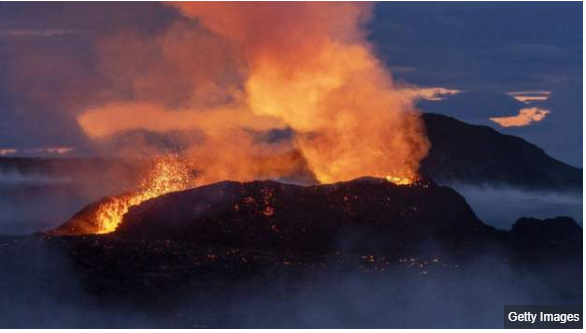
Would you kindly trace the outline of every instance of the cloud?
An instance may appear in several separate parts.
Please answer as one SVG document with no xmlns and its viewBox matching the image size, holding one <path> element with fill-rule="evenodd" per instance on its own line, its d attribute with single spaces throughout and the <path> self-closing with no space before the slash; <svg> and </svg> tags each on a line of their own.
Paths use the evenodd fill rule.
<svg viewBox="0 0 586 333">
<path fill-rule="evenodd" d="M 535 122 L 542 121 L 551 111 L 535 107 L 533 108 L 525 108 L 520 110 L 518 115 L 509 117 L 491 117 L 490 120 L 498 124 L 503 127 L 518 127 L 527 126 Z"/>
<path fill-rule="evenodd" d="M 9 38 L 32 37 L 50 37 L 75 34 L 85 33 L 81 30 L 69 29 L 64 29 L 46 28 L 44 29 L 6 29 L 0 30 L 0 38 Z"/>
<path fill-rule="evenodd" d="M 519 101 L 526 103 L 546 101 L 548 100 L 551 94 L 551 91 L 515 91 L 506 93 L 511 96 Z"/>
<path fill-rule="evenodd" d="M 254 137 L 255 132 L 290 129 L 296 135 L 289 144 L 301 153 L 320 182 L 331 182 L 356 178 L 364 175 L 410 177 L 415 173 L 420 159 L 426 154 L 428 144 L 413 103 L 416 96 L 435 98 L 448 90 L 419 92 L 394 82 L 386 67 L 379 60 L 365 36 L 364 26 L 372 9 L 370 5 L 351 3 L 304 3 L 249 5 L 241 4 L 171 3 L 183 16 L 152 37 L 139 31 L 122 30 L 102 40 L 97 47 L 98 73 L 112 81 L 100 102 L 90 104 L 78 118 L 78 123 L 88 137 L 98 144 L 130 131 L 157 133 L 196 131 L 202 133 L 202 140 L 185 152 L 209 180 L 209 173 L 217 174 L 222 166 L 239 164 L 249 169 L 246 164 L 260 155 L 269 156 L 275 150 Z M 234 170 L 228 175 L 229 179 L 242 180 L 251 178 L 243 171 L 239 177 Z M 131 147 L 142 153 L 144 147 Z M 237 163 L 235 153 L 242 157 Z"/>
<path fill-rule="evenodd" d="M 78 122 L 88 136 L 97 139 L 103 139 L 123 132 L 142 129 L 159 133 L 163 133 L 175 130 L 200 130 L 209 136 L 223 135 L 223 131 L 230 132 L 241 127 L 259 131 L 283 127 L 282 123 L 272 118 L 253 115 L 235 107 L 226 106 L 201 110 L 186 109 L 182 110 L 169 110 L 154 104 L 138 102 L 134 103 L 111 103 L 93 109 L 89 109 L 79 117 Z"/>
<path fill-rule="evenodd" d="M 534 103 L 547 101 L 551 94 L 551 91 L 514 91 L 505 93 L 493 91 L 483 91 L 461 92 L 457 90 L 448 90 L 444 91 L 440 88 L 425 88 L 412 92 L 420 97 L 419 107 L 425 111 L 446 114 L 470 122 L 477 124 L 492 125 L 497 124 L 501 127 L 518 127 L 527 126 L 542 120 L 550 113 L 550 109 L 541 105 L 537 107 Z"/>
<path fill-rule="evenodd" d="M 39 147 L 23 149 L 13 148 L 0 148 L 0 156 L 8 156 L 12 155 L 27 156 L 45 156 L 62 155 L 66 155 L 71 153 L 75 151 L 75 148 L 71 147 L 64 147 L 56 146 L 54 147 Z"/>
<path fill-rule="evenodd" d="M 146 100 L 177 108 L 192 102 L 193 90 L 200 96 L 214 96 L 210 101 L 218 101 L 225 97 L 223 88 L 232 78 L 210 83 L 207 73 L 216 73 L 216 64 L 228 58 L 229 48 L 212 35 L 207 38 L 210 42 L 193 44 L 189 52 L 178 52 L 177 47 L 197 33 L 198 22 L 180 19 L 178 11 L 158 2 L 130 3 L 113 2 L 41 3 L 3 2 L 0 11 L 0 94 L 3 120 L 0 124 L 0 141 L 7 147 L 75 145 L 78 152 L 89 145 L 74 117 L 81 112 L 106 100 Z M 494 126 L 509 134 L 519 135 L 552 153 L 578 165 L 582 165 L 582 61 L 582 3 L 503 3 L 500 7 L 482 3 L 433 4 L 385 2 L 376 4 L 373 20 L 367 26 L 369 39 L 378 55 L 392 69 L 394 81 L 430 87 L 455 87 L 467 91 L 440 101 L 420 100 L 420 104 L 431 105 L 426 111 L 444 113 L 469 122 Z M 514 116 L 525 106 L 516 96 L 472 97 L 466 92 L 479 90 L 505 92 L 537 90 L 553 91 L 548 101 L 531 101 L 531 105 L 551 110 L 548 120 L 531 126 L 502 128 L 488 118 Z M 95 59 L 96 41 L 105 41 L 96 47 L 118 61 L 114 64 Z M 232 64 L 234 70 L 218 72 L 215 77 L 241 76 L 238 64 Z M 123 31 L 136 31 L 137 37 L 107 38 Z M 563 93 L 568 85 L 575 85 L 576 93 Z M 204 55 L 212 52 L 214 62 L 207 62 Z M 561 62 L 568 54 L 578 61 Z M 156 69 L 143 70 L 144 66 L 156 63 Z M 538 60 L 520 63 L 514 60 Z M 140 80 L 134 81 L 135 73 L 139 74 Z M 165 52 L 150 52 L 154 48 Z"/>
<path fill-rule="evenodd" d="M 5 149 L 0 149 L 0 156 L 12 155 L 17 153 L 18 150 L 13 148 L 3 148 Z"/>
<path fill-rule="evenodd" d="M 442 87 L 413 87 L 403 89 L 403 92 L 408 95 L 415 99 L 421 100 L 436 101 L 441 101 L 454 95 L 458 94 L 462 92 L 461 90 L 444 88 Z"/>
<path fill-rule="evenodd" d="M 455 189 L 463 196 L 479 218 L 484 222 L 495 227 L 503 229 L 509 229 L 518 218 L 524 216 L 529 216 L 542 219 L 554 216 L 569 216 L 573 218 L 580 224 L 582 224 L 583 197 L 581 192 L 529 191 L 511 187 L 493 186 L 488 185 L 480 186 L 465 184 L 452 183 L 448 185 Z M 494 207 L 499 207 L 499 209 L 494 209 Z"/>
</svg>

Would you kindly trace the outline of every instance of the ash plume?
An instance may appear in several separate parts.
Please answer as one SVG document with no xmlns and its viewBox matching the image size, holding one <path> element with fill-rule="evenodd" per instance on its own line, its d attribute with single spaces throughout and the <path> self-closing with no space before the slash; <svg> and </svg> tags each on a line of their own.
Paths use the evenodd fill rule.
<svg viewBox="0 0 586 333">
<path fill-rule="evenodd" d="M 125 132 L 143 130 L 160 133 L 187 131 L 200 134 L 184 148 L 184 154 L 200 173 L 200 180 L 205 183 L 227 179 L 245 181 L 263 177 L 288 176 L 304 163 L 320 183 L 348 180 L 367 175 L 410 180 L 417 175 L 420 161 L 426 155 L 429 146 L 420 118 L 413 105 L 416 98 L 407 88 L 396 84 L 365 37 L 364 25 L 370 17 L 372 5 L 356 3 L 169 3 L 184 16 L 155 37 L 146 37 L 137 32 L 122 31 L 105 38 L 98 46 L 99 67 L 103 75 L 110 79 L 110 87 L 102 92 L 102 102 L 87 108 L 78 118 L 78 123 L 90 139 L 104 143 Z M 258 141 L 257 134 L 272 130 L 292 130 L 291 139 L 277 142 Z M 298 160 L 273 158 L 286 155 L 297 150 L 302 157 Z M 259 157 L 270 159 L 269 163 L 257 163 Z M 141 147 L 130 147 L 131 151 L 146 151 Z M 128 147 L 118 147 L 123 151 L 128 152 Z"/>
</svg>

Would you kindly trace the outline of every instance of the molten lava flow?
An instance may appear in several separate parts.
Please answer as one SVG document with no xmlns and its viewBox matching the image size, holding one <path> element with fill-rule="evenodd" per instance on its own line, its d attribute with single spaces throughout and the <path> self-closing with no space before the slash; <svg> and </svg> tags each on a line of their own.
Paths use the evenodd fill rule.
<svg viewBox="0 0 586 333">
<path fill-rule="evenodd" d="M 388 181 L 393 183 L 397 185 L 406 185 L 413 184 L 416 180 L 417 182 L 418 177 L 416 176 L 401 177 L 388 175 L 384 178 Z"/>
<path fill-rule="evenodd" d="M 114 197 L 110 200 L 101 204 L 96 214 L 96 223 L 99 229 L 98 234 L 103 234 L 115 231 L 118 226 L 122 221 L 123 216 L 128 212 L 130 208 L 152 198 L 171 192 L 183 190 L 195 185 L 190 170 L 185 162 L 176 156 L 164 156 L 156 159 L 143 180 L 137 192 Z"/>
</svg>

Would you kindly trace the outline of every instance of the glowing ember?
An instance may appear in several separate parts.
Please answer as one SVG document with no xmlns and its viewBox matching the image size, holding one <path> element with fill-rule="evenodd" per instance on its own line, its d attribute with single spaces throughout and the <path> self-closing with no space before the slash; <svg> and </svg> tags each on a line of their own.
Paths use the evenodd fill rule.
<svg viewBox="0 0 586 333">
<path fill-rule="evenodd" d="M 385 178 L 388 181 L 393 183 L 397 185 L 408 185 L 414 183 L 417 179 L 417 177 L 415 176 L 403 177 L 387 175 Z"/>
<path fill-rule="evenodd" d="M 140 204 L 145 201 L 167 193 L 183 190 L 195 186 L 193 177 L 186 163 L 182 160 L 175 156 L 166 156 L 155 159 L 153 165 L 141 183 L 141 185 L 136 193 L 116 197 L 111 201 L 103 203 L 98 210 L 96 218 L 99 226 L 98 234 L 103 234 L 115 231 L 118 226 L 122 221 L 123 216 L 129 211 L 130 207 Z"/>
</svg>

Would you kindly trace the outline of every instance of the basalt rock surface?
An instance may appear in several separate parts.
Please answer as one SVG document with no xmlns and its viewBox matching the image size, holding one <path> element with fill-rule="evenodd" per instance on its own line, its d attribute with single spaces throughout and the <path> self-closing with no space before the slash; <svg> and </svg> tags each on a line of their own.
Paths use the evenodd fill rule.
<svg viewBox="0 0 586 333">
<path fill-rule="evenodd" d="M 430 181 L 422 181 L 406 186 L 394 184 L 382 179 L 362 178 L 357 180 L 329 185 L 300 186 L 269 181 L 257 181 L 245 183 L 223 182 L 165 195 L 131 208 L 115 233 L 121 237 L 147 239 L 167 239 L 228 246 L 249 247 L 270 250 L 327 252 L 338 251 L 391 253 L 416 251 L 424 243 L 438 243 L 450 248 L 476 248 L 490 242 L 498 242 L 502 232 L 484 224 L 478 219 L 463 197 L 449 187 L 441 187 Z"/>
</svg>

